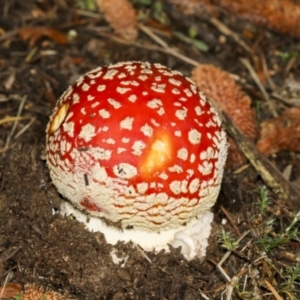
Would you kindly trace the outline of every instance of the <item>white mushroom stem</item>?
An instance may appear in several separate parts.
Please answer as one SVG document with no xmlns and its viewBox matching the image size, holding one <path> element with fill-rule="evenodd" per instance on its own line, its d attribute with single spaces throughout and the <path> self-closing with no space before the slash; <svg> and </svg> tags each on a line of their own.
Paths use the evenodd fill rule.
<svg viewBox="0 0 300 300">
<path fill-rule="evenodd" d="M 169 244 L 173 246 L 174 248 L 181 247 L 181 252 L 185 257 L 186 259 L 190 260 L 196 257 L 204 257 L 206 254 L 206 249 L 208 245 L 208 239 L 210 235 L 211 228 L 211 224 L 213 220 L 213 212 L 208 211 L 188 222 L 186 226 L 182 226 L 160 232 L 154 232 L 139 230 L 125 229 L 121 230 L 107 224 L 99 218 L 86 215 L 65 200 L 61 205 L 61 213 L 74 216 L 79 221 L 84 223 L 88 230 L 95 232 L 101 231 L 105 236 L 107 242 L 113 245 L 117 244 L 118 241 L 130 242 L 131 241 L 141 247 L 146 251 L 157 251 L 164 250 L 168 252 L 170 251 Z"/>
</svg>

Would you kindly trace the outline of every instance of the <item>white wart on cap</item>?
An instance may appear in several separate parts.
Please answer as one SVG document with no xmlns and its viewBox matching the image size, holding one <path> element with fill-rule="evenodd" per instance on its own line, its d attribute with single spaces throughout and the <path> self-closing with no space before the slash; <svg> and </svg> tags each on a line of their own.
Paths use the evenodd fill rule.
<svg viewBox="0 0 300 300">
<path fill-rule="evenodd" d="M 193 83 L 179 73 L 159 64 L 152 64 L 141 62 L 123 62 L 93 70 L 82 77 L 60 97 L 47 127 L 47 162 L 52 180 L 57 189 L 71 203 L 66 203 L 67 213 L 71 212 L 79 217 L 79 210 L 94 218 L 87 224 L 91 229 L 114 231 L 106 235 L 108 242 L 115 242 L 119 239 L 127 241 L 132 240 L 147 249 L 164 246 L 171 242 L 177 232 L 191 231 L 199 219 L 212 219 L 209 212 L 203 218 L 199 217 L 207 212 L 215 202 L 219 192 L 227 150 L 225 131 L 222 131 L 220 118 L 214 108 L 197 89 Z M 122 231 L 107 225 L 109 223 L 121 227 Z M 145 235 L 159 235 L 150 241 Z"/>
</svg>

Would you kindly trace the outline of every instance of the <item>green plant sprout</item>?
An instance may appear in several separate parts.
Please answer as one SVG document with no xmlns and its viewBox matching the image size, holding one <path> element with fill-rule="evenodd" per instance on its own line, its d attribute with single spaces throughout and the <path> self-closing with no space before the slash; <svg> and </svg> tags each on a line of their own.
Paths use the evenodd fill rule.
<svg viewBox="0 0 300 300">
<path fill-rule="evenodd" d="M 287 61 L 293 57 L 297 58 L 299 57 L 299 53 L 294 51 L 290 52 L 282 51 L 278 51 L 277 50 L 276 55 L 282 59 L 282 61 L 286 62 Z"/>
<path fill-rule="evenodd" d="M 300 211 L 294 216 L 293 220 L 292 220 L 290 225 L 286 228 L 286 232 L 290 232 L 295 225 L 296 227 L 296 224 L 298 224 L 300 220 Z"/>
<path fill-rule="evenodd" d="M 164 10 L 162 1 L 155 1 L 153 7 L 152 15 L 154 19 L 158 21 L 160 23 L 164 25 L 170 25 L 170 21 L 167 15 Z"/>
<path fill-rule="evenodd" d="M 240 298 L 241 299 L 253 300 L 257 300 L 257 298 L 253 296 L 253 291 L 248 291 L 244 290 L 244 285 L 241 281 L 240 279 L 236 284 L 235 287 L 235 291 L 236 291 Z"/>
<path fill-rule="evenodd" d="M 273 249 L 281 246 L 287 243 L 291 240 L 291 237 L 282 235 L 280 234 L 274 237 L 269 235 L 270 234 L 265 234 L 261 236 L 257 242 L 257 244 L 261 246 L 266 253 L 270 252 Z"/>
<path fill-rule="evenodd" d="M 232 238 L 230 233 L 225 231 L 223 228 L 222 231 L 218 239 L 218 240 L 222 247 L 226 248 L 229 251 L 234 251 L 238 245 L 238 242 L 236 241 Z"/>
<path fill-rule="evenodd" d="M 285 281 L 281 284 L 282 292 L 283 293 L 288 294 L 290 299 L 296 300 L 297 298 L 292 295 L 291 293 L 295 292 L 299 293 L 300 291 L 300 262 L 299 262 L 295 264 L 295 265 L 287 267 L 286 269 L 282 271 L 282 277 Z"/>
<path fill-rule="evenodd" d="M 77 3 L 76 4 L 78 8 L 90 11 L 95 11 L 96 9 L 96 4 L 94 0 L 77 0 Z"/>
<path fill-rule="evenodd" d="M 203 52 L 207 52 L 209 50 L 209 46 L 203 41 L 199 40 L 195 38 L 195 32 L 193 32 L 189 31 L 189 36 L 186 35 L 180 32 L 176 31 L 173 32 L 173 33 L 176 37 L 185 42 L 189 44 L 190 44 L 194 45 L 197 49 Z"/>
<path fill-rule="evenodd" d="M 260 214 L 264 214 L 267 210 L 268 206 L 269 208 L 271 204 L 271 200 L 270 200 L 268 195 L 268 191 L 264 185 L 262 188 L 261 186 L 259 193 L 260 191 L 260 201 L 258 203 L 259 208 L 260 212 Z"/>
<path fill-rule="evenodd" d="M 289 224 L 285 228 L 283 232 L 277 233 L 275 229 L 276 219 L 267 215 L 268 209 L 272 204 L 268 194 L 268 191 L 265 186 L 260 188 L 259 195 L 260 195 L 258 203 L 259 213 L 264 216 L 265 221 L 263 222 L 262 227 L 265 233 L 260 236 L 256 242 L 266 253 L 277 247 L 279 247 L 289 242 L 294 239 L 298 240 L 298 229 L 297 224 L 299 224 L 300 216 L 300 212 L 297 213 Z"/>
<path fill-rule="evenodd" d="M 299 240 L 298 237 L 298 228 L 294 228 L 295 224 L 293 219 L 292 223 L 287 227 L 283 233 L 276 234 L 273 232 L 272 236 L 268 233 L 263 234 L 259 239 L 258 238 L 257 244 L 261 246 L 266 253 L 267 253 L 271 250 L 277 247 L 279 247 L 290 242 L 292 240 Z M 273 221 L 272 224 L 274 223 Z"/>
</svg>

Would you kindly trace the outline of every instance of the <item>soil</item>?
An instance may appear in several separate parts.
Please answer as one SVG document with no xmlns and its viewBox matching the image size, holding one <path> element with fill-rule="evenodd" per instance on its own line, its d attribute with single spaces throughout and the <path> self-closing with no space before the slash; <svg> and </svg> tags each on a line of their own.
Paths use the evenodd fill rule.
<svg viewBox="0 0 300 300">
<path fill-rule="evenodd" d="M 114 263 L 110 254 L 114 246 L 107 244 L 102 234 L 87 231 L 82 223 L 59 214 L 60 202 L 64 201 L 52 185 L 44 158 L 45 130 L 48 120 L 56 101 L 65 89 L 84 73 L 100 65 L 126 60 L 138 60 L 162 63 L 189 76 L 193 66 L 162 51 L 154 51 L 145 45 L 155 44 L 149 37 L 140 32 L 139 42 L 144 46 L 122 44 L 112 38 L 114 34 L 100 14 L 96 12 L 83 14 L 71 0 L 53 1 L 47 0 L 31 1 L 2 0 L 0 4 L 0 98 L 0 120 L 8 116 L 20 116 L 19 121 L 0 123 L 0 145 L 1 151 L 0 174 L 0 278 L 2 287 L 6 281 L 23 284 L 33 283 L 66 295 L 73 299 L 186 299 L 226 299 L 226 292 L 234 299 L 276 299 L 266 280 L 275 286 L 283 281 L 279 269 L 297 264 L 299 252 L 299 239 L 294 238 L 281 247 L 274 248 L 268 255 L 271 262 L 263 259 L 265 254 L 254 241 L 261 234 L 260 227 L 264 218 L 259 209 L 260 190 L 264 183 L 253 167 L 249 166 L 239 172 L 227 169 L 217 203 L 213 209 L 215 217 L 206 258 L 187 261 L 180 253 L 179 249 L 170 248 L 170 253 L 145 252 L 133 243 L 118 243 L 114 248 L 120 263 Z M 169 24 L 160 24 L 153 16 L 154 6 L 144 6 L 137 1 L 135 6 L 144 21 L 161 33 L 166 41 L 186 56 L 202 63 L 212 63 L 240 76 L 244 88 L 253 100 L 253 107 L 259 106 L 257 117 L 258 124 L 271 115 L 257 87 L 246 70 L 239 62 L 239 58 L 250 56 L 232 38 L 226 37 L 208 21 L 208 13 L 195 17 L 187 16 L 174 7 L 163 6 Z M 234 16 L 220 13 L 217 17 L 250 45 L 258 56 L 262 54 L 273 71 L 273 80 L 279 86 L 283 86 L 286 78 L 291 75 L 299 79 L 300 71 L 299 58 L 289 68 L 280 55 L 299 51 L 299 41 L 241 21 Z M 33 41 L 22 39 L 17 30 L 26 26 L 46 26 L 60 31 L 70 36 L 76 34 L 72 40 L 66 44 L 56 43 L 52 36 L 42 36 Z M 269 198 L 272 203 L 268 216 L 273 216 L 277 231 L 293 214 L 277 196 L 269 190 Z M 291 180 L 299 179 L 300 161 L 299 154 L 286 152 L 269 158 L 282 172 L 287 166 L 292 165 Z M 235 240 L 246 234 L 222 266 L 230 280 L 226 279 L 217 266 L 227 251 L 220 243 L 221 230 L 229 231 Z M 172 32 L 180 32 L 186 34 L 191 26 L 197 29 L 197 38 L 209 45 L 209 51 L 202 52 L 179 39 Z M 240 293 L 236 287 L 238 280 L 247 293 Z M 283 104 L 277 100 L 275 104 L 279 111 L 283 109 Z M 292 294 L 300 300 L 299 290 Z M 286 293 L 280 291 L 285 299 L 289 299 Z"/>
</svg>

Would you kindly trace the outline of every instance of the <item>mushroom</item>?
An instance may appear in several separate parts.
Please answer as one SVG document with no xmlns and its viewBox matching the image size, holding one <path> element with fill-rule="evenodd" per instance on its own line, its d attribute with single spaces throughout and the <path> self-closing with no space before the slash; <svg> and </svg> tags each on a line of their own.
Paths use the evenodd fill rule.
<svg viewBox="0 0 300 300">
<path fill-rule="evenodd" d="M 147 62 L 122 62 L 94 69 L 83 76 L 61 96 L 50 119 L 46 131 L 46 145 L 47 163 L 53 183 L 64 198 L 68 200 L 63 202 L 63 213 L 72 214 L 81 221 L 85 222 L 88 229 L 104 233 L 108 243 L 115 244 L 118 240 L 135 242 L 146 250 L 168 248 L 168 244 L 182 247 L 183 254 L 189 259 L 204 255 L 210 231 L 213 215 L 209 210 L 214 204 L 219 193 L 227 151 L 226 135 L 221 126 L 221 121 L 215 109 L 198 90 L 192 81 L 179 73 L 159 64 L 151 64 Z"/>
</svg>

